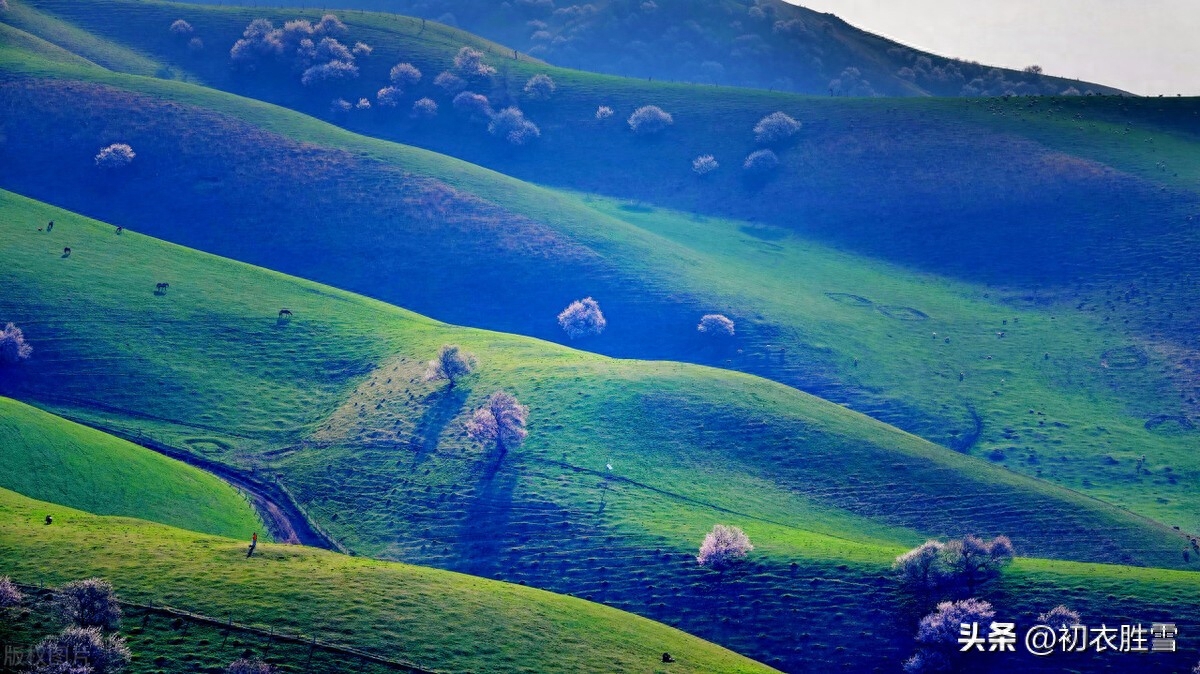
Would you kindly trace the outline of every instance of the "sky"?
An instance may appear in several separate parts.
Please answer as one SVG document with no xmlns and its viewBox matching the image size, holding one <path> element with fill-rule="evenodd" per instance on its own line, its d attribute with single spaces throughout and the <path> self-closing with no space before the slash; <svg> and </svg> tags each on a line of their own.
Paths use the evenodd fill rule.
<svg viewBox="0 0 1200 674">
<path fill-rule="evenodd" d="M 1200 0 L 998 0 L 983 2 L 972 0 L 786 0 L 817 11 L 833 13 L 857 27 L 936 54 L 1018 69 L 1034 64 L 1041 65 L 1047 74 L 1097 82 L 1142 95 L 1200 95 Z"/>
</svg>

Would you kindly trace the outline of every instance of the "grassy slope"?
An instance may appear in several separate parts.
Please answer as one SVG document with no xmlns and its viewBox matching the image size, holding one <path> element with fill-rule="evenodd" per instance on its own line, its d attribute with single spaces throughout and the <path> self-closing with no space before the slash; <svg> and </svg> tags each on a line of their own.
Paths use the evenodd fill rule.
<svg viewBox="0 0 1200 674">
<path fill-rule="evenodd" d="M 100 514 L 128 516 L 211 534 L 248 540 L 252 532 L 265 533 L 263 524 L 243 496 L 227 484 L 209 474 L 153 452 L 10 399 L 0 397 L 0 486 L 32 498 Z"/>
<path fill-rule="evenodd" d="M 699 220 L 665 210 L 583 199 L 536 188 L 432 154 L 349 134 L 305 117 L 181 84 L 60 68 L 23 58 L 6 66 L 15 71 L 94 79 L 162 97 L 121 99 L 110 92 L 43 82 L 12 97 L 32 105 L 25 132 L 9 131 L 12 157 L 47 154 L 9 184 L 178 241 L 383 297 L 443 318 L 556 338 L 553 316 L 569 299 L 591 293 L 599 297 L 612 323 L 606 336 L 585 346 L 608 353 L 693 360 L 744 369 L 812 390 L 945 444 L 996 456 L 1021 471 L 1047 477 L 1194 531 L 1195 497 L 1182 488 L 1196 471 L 1190 430 L 1145 426 L 1150 419 L 1193 415 L 1195 383 L 1170 333 L 1144 335 L 1119 323 L 1121 313 L 1075 311 L 1069 294 L 1047 291 L 1040 295 L 953 282 L 816 245 L 779 229 L 735 221 Z M 449 214 L 479 211 L 469 230 L 445 229 L 446 211 L 406 211 L 385 195 L 413 184 L 406 171 L 439 178 L 442 184 L 505 206 L 471 205 L 453 196 Z M 96 178 L 81 155 L 102 143 L 133 136 L 148 166 L 134 180 L 113 182 L 101 194 L 83 186 Z M 696 339 L 692 326 L 699 313 L 724 310 L 740 322 L 737 351 L 715 352 Z M 57 139 L 35 125 L 69 124 L 59 100 L 89 96 L 93 116 L 76 137 Z M 908 323 L 830 300 L 828 292 L 867 295 L 876 305 L 916 307 L 932 318 Z M 1132 346 L 1147 359 L 1129 370 L 1104 367 L 1104 353 Z M 1153 310 L 1186 314 L 1193 282 L 1185 282 Z M 262 127 L 247 127 L 160 99 L 216 110 Z M 386 267 L 346 264 L 366 255 L 388 260 Z M 1133 474 L 1132 461 L 1146 453 L 1152 473 Z M 189 144 L 156 146 L 184 127 Z M 128 112 L 136 109 L 163 113 L 150 122 Z M 327 195 L 337 195 L 345 206 L 329 213 Z M 279 222 L 291 223 L 293 237 L 277 236 Z M 497 301 L 487 290 L 502 285 L 511 291 Z M 299 142 L 349 149 L 352 155 Z M 525 229 L 518 245 L 511 222 Z M 177 222 L 177 212 L 189 212 L 187 225 Z M 251 160 L 253 171 L 231 168 Z M 455 255 L 442 254 L 448 240 Z"/>
<path fill-rule="evenodd" d="M 590 597 L 678 626 L 788 668 L 838 663 L 842 637 L 823 641 L 830 650 L 794 650 L 803 617 L 815 621 L 845 602 L 870 601 L 881 621 L 898 611 L 894 587 L 879 577 L 896 553 L 925 534 L 1010 533 L 1026 553 L 1176 565 L 1184 541 L 1170 531 L 1103 504 L 926 443 L 835 405 L 747 375 L 668 363 L 616 361 L 523 338 L 453 328 L 343 292 L 189 251 L 5 193 L 0 201 L 6 260 L 0 315 L 24 326 L 37 357 L 9 377 L 12 391 L 75 418 L 123 432 L 134 432 L 235 465 L 272 471 L 319 523 L 355 551 L 490 575 Z M 470 409 L 497 387 L 513 391 L 533 409 L 530 442 L 500 463 L 465 438 L 461 426 Z M 745 527 L 760 552 L 746 573 L 723 585 L 694 565 L 694 547 L 706 529 L 721 520 Z M 454 395 L 420 381 L 421 362 L 445 342 L 458 342 L 480 356 L 483 371 Z M 854 592 L 813 595 L 789 592 L 797 577 L 824 579 Z M 879 634 L 879 663 L 901 657 L 906 638 Z M 713 602 L 740 618 L 730 625 L 701 607 Z M 155 279 L 171 277 L 173 287 L 163 296 L 152 295 Z M 278 306 L 291 307 L 297 317 L 282 325 L 274 319 Z M 55 233 L 36 232 L 35 224 L 55 219 Z M 59 256 L 63 239 L 73 246 L 70 258 Z M 738 596 L 754 597 L 753 613 Z"/>
<path fill-rule="evenodd" d="M 425 568 L 353 558 L 310 548 L 262 544 L 254 557 L 246 558 L 242 541 L 199 534 L 133 519 L 96 516 L 76 510 L 63 511 L 49 529 L 40 524 L 41 513 L 52 506 L 0 489 L 0 569 L 25 583 L 55 584 L 96 574 L 110 579 L 124 598 L 141 603 L 165 604 L 216 617 L 235 616 L 237 622 L 312 635 L 438 671 L 540 672 L 647 671 L 664 650 L 676 654 L 680 661 L 670 671 L 751 672 L 772 670 L 714 645 L 644 619 L 584 601 L 527 588 Z"/>
</svg>

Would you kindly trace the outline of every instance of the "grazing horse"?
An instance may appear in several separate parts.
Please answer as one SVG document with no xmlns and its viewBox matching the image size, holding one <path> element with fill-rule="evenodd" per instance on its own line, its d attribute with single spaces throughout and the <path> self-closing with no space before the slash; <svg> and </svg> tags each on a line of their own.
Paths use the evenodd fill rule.
<svg viewBox="0 0 1200 674">
<path fill-rule="evenodd" d="M 280 319 L 288 318 L 292 317 L 293 313 L 292 311 L 286 308 L 282 308 L 278 315 Z"/>
<path fill-rule="evenodd" d="M 64 247 L 62 257 L 68 257 L 70 256 L 72 251 L 70 247 Z"/>
<path fill-rule="evenodd" d="M 165 282 L 160 282 L 156 284 L 156 294 L 164 294 L 166 290 L 170 287 L 170 284 Z"/>
<path fill-rule="evenodd" d="M 117 226 L 115 234 L 119 235 L 123 233 L 123 227 L 121 226 Z"/>
<path fill-rule="evenodd" d="M 46 227 L 46 231 L 48 232 L 52 231 L 52 230 L 54 226 L 54 222 L 55 221 L 51 220 Z"/>
</svg>

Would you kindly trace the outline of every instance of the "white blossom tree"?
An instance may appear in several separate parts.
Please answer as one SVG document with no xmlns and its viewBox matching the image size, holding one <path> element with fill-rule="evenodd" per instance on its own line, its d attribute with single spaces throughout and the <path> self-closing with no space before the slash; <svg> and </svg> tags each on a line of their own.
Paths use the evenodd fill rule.
<svg viewBox="0 0 1200 674">
<path fill-rule="evenodd" d="M 719 164 L 712 154 L 707 154 L 696 157 L 692 163 L 692 169 L 698 176 L 705 176 L 715 171 L 719 168 Z"/>
<path fill-rule="evenodd" d="M 118 634 L 103 635 L 98 627 L 80 627 L 72 626 L 63 630 L 60 634 L 43 639 L 35 648 L 38 664 L 33 670 L 34 674 L 45 672 L 76 674 L 72 669 L 53 669 L 65 663 L 75 667 L 83 666 L 77 674 L 114 674 L 125 668 L 131 660 L 131 653 L 124 638 Z"/>
<path fill-rule="evenodd" d="M 94 159 L 96 166 L 106 169 L 117 169 L 127 166 L 132 163 L 136 155 L 133 149 L 130 145 L 123 143 L 115 143 L 100 149 Z"/>
<path fill-rule="evenodd" d="M 1039 624 L 1046 625 L 1058 630 L 1082 624 L 1081 617 L 1079 613 L 1070 609 L 1064 605 L 1059 605 L 1037 616 L 1037 621 Z"/>
<path fill-rule="evenodd" d="M 185 20 L 181 19 L 178 19 L 173 22 L 169 28 L 169 32 L 174 35 L 183 37 L 191 35 L 194 31 L 194 30 L 191 24 Z"/>
<path fill-rule="evenodd" d="M 649 105 L 638 108 L 633 112 L 627 121 L 630 128 L 635 134 L 646 136 L 658 134 L 673 124 L 673 117 L 657 106 Z"/>
<path fill-rule="evenodd" d="M 612 117 L 614 113 L 613 109 L 608 106 L 602 105 L 597 108 L 595 115 L 596 120 L 604 120 Z"/>
<path fill-rule="evenodd" d="M 0 332 L 0 365 L 7 364 L 17 364 L 30 358 L 33 350 L 31 346 L 26 341 L 22 330 L 10 322 Z"/>
<path fill-rule="evenodd" d="M 529 98 L 536 101 L 542 101 L 549 100 L 553 95 L 556 90 L 556 85 L 552 78 L 548 75 L 539 73 L 531 77 L 526 83 L 524 87 L 524 91 Z"/>
<path fill-rule="evenodd" d="M 484 54 L 480 51 L 464 45 L 454 57 L 454 66 L 459 76 L 468 79 L 485 78 L 496 74 L 496 69 L 483 61 Z"/>
<path fill-rule="evenodd" d="M 540 137 L 540 129 L 532 122 L 526 118 L 520 109 L 514 106 L 509 106 L 494 115 L 491 119 L 488 126 L 489 133 L 497 137 L 502 138 L 513 145 L 520 146 L 529 144 Z"/>
<path fill-rule="evenodd" d="M 515 396 L 503 391 L 497 391 L 490 396 L 485 405 L 476 410 L 467 424 L 468 434 L 474 439 L 485 444 L 493 445 L 501 457 L 510 449 L 519 446 L 527 436 L 526 424 L 528 417 L 528 407 L 520 404 Z"/>
<path fill-rule="evenodd" d="M 81 628 L 115 628 L 120 623 L 121 611 L 118 601 L 112 586 L 108 581 L 98 578 L 68 582 L 54 592 L 55 604 L 59 614 L 66 622 Z"/>
<path fill-rule="evenodd" d="M 748 537 L 740 528 L 721 524 L 717 524 L 705 537 L 699 549 L 699 553 L 696 558 L 699 565 L 722 571 L 728 568 L 741 559 L 754 549 Z"/>
<path fill-rule="evenodd" d="M 783 142 L 795 135 L 801 129 L 801 124 L 793 118 L 782 112 L 775 112 L 763 118 L 755 125 L 754 130 L 756 142 L 761 145 L 774 144 Z"/>
<path fill-rule="evenodd" d="M 389 74 L 390 80 L 393 84 L 402 87 L 409 87 L 414 86 L 420 82 L 422 75 L 420 70 L 410 63 L 404 62 L 396 64 L 391 70 Z"/>
<path fill-rule="evenodd" d="M 464 79 L 447 70 L 435 76 L 434 85 L 440 88 L 448 95 L 453 96 L 466 89 L 468 83 Z"/>
<path fill-rule="evenodd" d="M 7 575 L 0 578 L 0 611 L 18 606 L 22 603 L 24 596 Z"/>
<path fill-rule="evenodd" d="M 746 157 L 743 164 L 743 168 L 746 173 L 753 176 L 764 176 L 775 170 L 779 165 L 779 160 L 777 155 L 772 150 L 766 149 L 753 152 Z"/>
<path fill-rule="evenodd" d="M 438 113 L 438 104 L 433 100 L 426 97 L 415 101 L 412 107 L 411 116 L 415 119 L 427 120 L 435 118 Z"/>
<path fill-rule="evenodd" d="M 702 317 L 697 327 L 699 333 L 713 337 L 732 337 L 735 333 L 735 325 L 733 321 L 727 317 L 721 314 L 707 314 Z"/>
<path fill-rule="evenodd" d="M 607 322 L 597 302 L 590 297 L 572 302 L 558 316 L 558 322 L 571 340 L 600 334 L 606 328 Z"/>
</svg>

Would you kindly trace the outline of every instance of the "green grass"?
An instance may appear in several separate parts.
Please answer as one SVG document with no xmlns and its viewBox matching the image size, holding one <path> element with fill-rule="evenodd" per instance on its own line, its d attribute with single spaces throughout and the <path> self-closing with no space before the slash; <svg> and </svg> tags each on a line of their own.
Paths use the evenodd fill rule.
<svg viewBox="0 0 1200 674">
<path fill-rule="evenodd" d="M 243 541 L 204 535 L 129 518 L 101 517 L 75 510 L 63 510 L 50 528 L 41 524 L 41 513 L 52 506 L 0 489 L 0 568 L 20 582 L 54 585 L 74 579 L 98 575 L 109 579 L 123 598 L 143 604 L 164 604 L 220 619 L 232 616 L 237 623 L 310 636 L 440 672 L 519 672 L 652 671 L 664 650 L 680 659 L 669 671 L 718 672 L 764 672 L 773 670 L 706 642 L 642 618 L 581 600 L 514 585 L 420 567 L 354 558 L 305 547 L 264 544 L 248 559 Z M 135 671 L 149 671 L 145 663 Z"/>
<path fill-rule="evenodd" d="M 248 540 L 252 532 L 265 532 L 262 522 L 242 494 L 212 475 L 143 448 L 7 398 L 0 398 L 0 486 L 32 498 L 99 514 L 132 517 L 216 535 Z"/>
<path fill-rule="evenodd" d="M 393 307 L 305 281 L 195 252 L 3 192 L 0 198 L 6 295 L 0 302 L 0 317 L 21 324 L 36 350 L 34 359 L 9 373 L 5 391 L 69 417 L 121 433 L 134 433 L 241 468 L 274 474 L 321 527 L 355 552 L 518 581 L 611 604 L 687 630 L 783 667 L 832 666 L 854 635 L 837 636 L 828 650 L 795 651 L 804 621 L 819 621 L 842 604 L 867 601 L 881 617 L 895 614 L 902 601 L 885 572 L 893 556 L 928 535 L 1010 533 L 1024 554 L 1180 567 L 1185 542 L 1176 532 L 1098 501 L 931 444 L 842 407 L 748 375 L 675 363 L 609 359 L 522 337 L 451 327 Z M 531 440 L 496 467 L 496 458 L 464 436 L 463 422 L 483 397 L 501 387 L 531 406 Z M 694 564 L 695 548 L 706 530 L 719 521 L 743 526 L 759 550 L 744 574 L 725 584 Z M 420 380 L 423 362 L 449 341 L 478 354 L 482 370 L 452 394 Z M 790 587 L 811 576 L 856 593 L 796 594 Z M 880 636 L 880 663 L 900 658 L 908 637 Z M 172 280 L 168 292 L 156 297 L 153 284 L 162 277 Z M 292 308 L 293 320 L 277 322 L 278 307 Z M 38 232 L 37 224 L 56 221 L 54 233 Z M 70 258 L 60 257 L 64 240 L 74 248 Z"/>
</svg>

